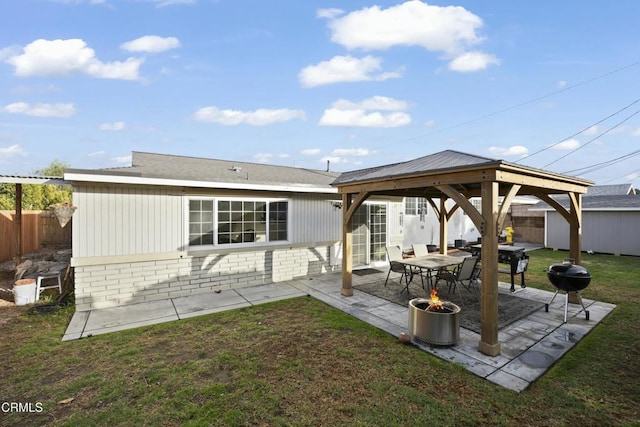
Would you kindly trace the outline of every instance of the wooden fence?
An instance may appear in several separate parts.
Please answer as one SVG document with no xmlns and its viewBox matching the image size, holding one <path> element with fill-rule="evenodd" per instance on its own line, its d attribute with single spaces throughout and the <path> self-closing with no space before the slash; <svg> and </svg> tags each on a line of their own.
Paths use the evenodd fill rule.
<svg viewBox="0 0 640 427">
<path fill-rule="evenodd" d="M 34 252 L 44 245 L 58 245 L 71 246 L 72 236 L 72 221 L 66 224 L 64 228 L 61 227 L 56 217 L 49 210 L 45 211 L 22 211 L 22 250 L 23 254 Z M 0 211 L 0 262 L 10 260 L 16 256 L 17 252 L 17 240 L 15 234 L 14 223 L 15 211 Z"/>
</svg>

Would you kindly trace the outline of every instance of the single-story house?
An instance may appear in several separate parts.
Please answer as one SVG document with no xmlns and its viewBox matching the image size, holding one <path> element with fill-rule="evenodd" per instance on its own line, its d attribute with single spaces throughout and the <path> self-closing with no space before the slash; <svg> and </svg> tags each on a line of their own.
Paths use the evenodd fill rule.
<svg viewBox="0 0 640 427">
<path fill-rule="evenodd" d="M 133 152 L 131 167 L 96 170 L 67 169 L 64 180 L 74 185 L 73 202 L 77 209 L 74 215 L 72 265 L 75 270 L 76 310 L 82 311 L 266 283 L 276 282 L 341 268 L 341 201 L 331 184 L 339 174 L 331 171 L 147 153 Z M 356 264 L 363 265 L 386 261 L 385 245 L 391 240 L 401 240 L 401 224 L 389 218 L 398 218 L 404 206 L 402 197 L 371 199 L 358 213 L 360 243 L 353 254 Z"/>
</svg>

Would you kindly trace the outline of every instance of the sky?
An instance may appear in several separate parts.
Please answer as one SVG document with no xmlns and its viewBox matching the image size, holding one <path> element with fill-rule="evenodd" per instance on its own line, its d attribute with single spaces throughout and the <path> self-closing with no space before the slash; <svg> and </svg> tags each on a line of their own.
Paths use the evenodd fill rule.
<svg viewBox="0 0 640 427">
<path fill-rule="evenodd" d="M 0 174 L 30 174 L 58 159 L 72 168 L 93 169 L 128 166 L 135 151 L 321 169 L 348 171 L 409 160 L 449 149 L 582 177 L 599 185 L 625 183 L 640 187 L 640 3 L 636 0 L 445 1 L 227 0 L 3 0 L 0 10 Z"/>
</svg>

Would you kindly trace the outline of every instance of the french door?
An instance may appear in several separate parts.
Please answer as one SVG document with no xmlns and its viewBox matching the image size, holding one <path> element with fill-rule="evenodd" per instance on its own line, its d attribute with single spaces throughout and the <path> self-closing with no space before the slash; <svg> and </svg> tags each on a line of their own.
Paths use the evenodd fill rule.
<svg viewBox="0 0 640 427">
<path fill-rule="evenodd" d="M 353 266 L 363 266 L 386 262 L 387 222 L 387 205 L 382 203 L 368 203 L 360 206 L 353 217 L 353 231 L 352 258 Z"/>
</svg>

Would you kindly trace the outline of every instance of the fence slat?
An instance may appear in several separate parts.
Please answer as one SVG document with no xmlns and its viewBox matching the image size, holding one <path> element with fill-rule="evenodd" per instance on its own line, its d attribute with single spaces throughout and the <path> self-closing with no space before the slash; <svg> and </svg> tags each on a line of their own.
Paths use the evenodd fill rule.
<svg viewBox="0 0 640 427">
<path fill-rule="evenodd" d="M 42 245 L 60 245 L 71 246 L 71 232 L 72 226 L 70 221 L 63 229 L 59 224 L 56 217 L 48 210 L 46 211 L 22 211 L 22 245 L 24 254 L 34 252 L 39 249 Z M 14 237 L 14 225 L 15 211 L 0 211 L 0 262 L 11 260 L 16 254 L 17 249 Z"/>
</svg>

